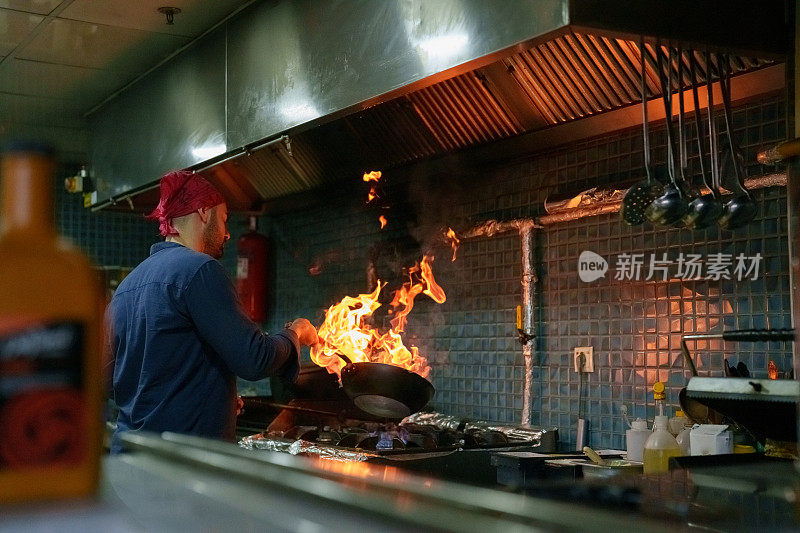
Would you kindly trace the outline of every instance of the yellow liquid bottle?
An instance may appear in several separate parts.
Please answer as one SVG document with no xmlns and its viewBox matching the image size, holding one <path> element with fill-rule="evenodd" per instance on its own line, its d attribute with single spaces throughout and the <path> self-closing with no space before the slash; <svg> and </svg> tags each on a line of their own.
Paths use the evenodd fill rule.
<svg viewBox="0 0 800 533">
<path fill-rule="evenodd" d="M 674 457 L 681 456 L 681 450 L 676 440 L 668 430 L 667 416 L 655 416 L 654 429 L 653 434 L 649 436 L 645 444 L 643 455 L 643 470 L 644 474 L 657 474 L 669 472 L 669 458 Z"/>
<path fill-rule="evenodd" d="M 53 197 L 54 159 L 43 146 L 12 144 L 0 154 L 0 502 L 79 496 L 92 494 L 98 486 L 102 428 L 102 397 L 101 366 L 103 291 L 98 277 L 83 254 L 58 238 L 54 223 Z"/>
</svg>

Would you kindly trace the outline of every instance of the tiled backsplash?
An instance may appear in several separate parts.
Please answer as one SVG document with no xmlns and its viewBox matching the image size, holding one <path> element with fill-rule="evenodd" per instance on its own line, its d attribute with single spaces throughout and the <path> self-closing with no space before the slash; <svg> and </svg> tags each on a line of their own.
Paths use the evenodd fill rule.
<svg viewBox="0 0 800 533">
<path fill-rule="evenodd" d="M 376 220 L 381 211 L 364 205 L 365 190 L 355 186 L 320 192 L 326 201 L 316 209 L 264 219 L 275 244 L 276 265 L 270 328 L 278 328 L 288 317 L 306 315 L 319 324 L 325 308 L 346 296 L 366 291 L 366 266 L 372 250 L 390 249 L 388 265 L 407 266 L 427 248 L 435 252 L 434 274 L 448 296 L 441 306 L 420 295 L 408 321 L 407 336 L 430 361 L 436 393 L 432 407 L 448 413 L 500 422 L 521 421 L 524 362 L 515 331 L 515 307 L 522 303 L 520 236 L 512 233 L 463 241 L 454 263 L 444 243 L 429 244 L 448 224 L 460 231 L 488 219 L 505 220 L 539 215 L 547 193 L 574 193 L 596 186 L 643 177 L 641 132 L 635 128 L 490 169 L 457 170 L 447 175 L 427 175 L 422 165 L 410 172 L 387 171 L 389 224 L 382 232 Z M 532 418 L 535 425 L 559 426 L 563 446 L 574 444 L 580 387 L 581 411 L 589 421 L 589 441 L 592 446 L 623 448 L 625 425 L 618 407 L 625 402 L 633 416 L 653 417 L 652 383 L 657 379 L 667 382 L 668 404 L 677 404 L 677 394 L 689 378 L 678 345 L 682 333 L 756 327 L 790 327 L 790 315 L 785 190 L 770 189 L 756 192 L 760 216 L 744 230 L 730 231 L 625 226 L 616 215 L 604 215 L 550 226 L 534 234 L 534 260 L 539 280 L 533 290 L 539 323 L 534 357 Z M 701 254 L 704 262 L 717 253 L 763 256 L 758 280 L 682 281 L 615 280 L 618 256 L 624 252 L 677 259 L 679 254 Z M 757 149 L 785 138 L 785 103 L 777 95 L 737 107 L 734 119 L 751 175 L 773 171 L 753 163 Z M 792 368 L 789 344 L 706 342 L 689 343 L 701 375 L 722 376 L 722 357 L 745 362 L 756 374 L 765 375 L 768 360 L 774 360 L 780 369 Z M 601 279 L 587 284 L 578 277 L 577 260 L 582 250 L 592 250 L 609 261 L 609 272 Z M 590 345 L 595 349 L 595 372 L 582 379 L 572 368 L 572 348 Z M 666 149 L 663 127 L 654 126 L 652 143 L 657 175 L 662 175 Z M 698 167 L 692 143 L 690 169 Z M 312 275 L 308 269 L 316 264 L 322 272 Z"/>
<path fill-rule="evenodd" d="M 74 174 L 75 168 L 68 167 L 58 173 L 55 183 L 56 223 L 60 232 L 87 254 L 95 265 L 102 266 L 129 267 L 135 266 L 149 255 L 149 247 L 160 238 L 157 224 L 147 220 L 141 215 L 122 212 L 101 211 L 93 213 L 83 207 L 83 199 L 81 194 L 72 194 L 65 192 L 64 185 L 64 176 Z"/>
<path fill-rule="evenodd" d="M 271 237 L 274 253 L 271 310 L 267 330 L 278 330 L 289 317 L 306 316 L 319 325 L 327 307 L 345 297 L 367 291 L 367 263 L 372 257 L 381 276 L 394 282 L 386 290 L 398 288 L 400 268 L 420 259 L 424 250 L 435 253 L 434 273 L 448 298 L 441 306 L 420 295 L 406 327 L 407 340 L 429 359 L 436 391 L 432 408 L 465 417 L 515 423 L 521 421 L 524 362 L 515 330 L 515 306 L 522 304 L 522 265 L 520 237 L 514 233 L 464 240 L 453 263 L 450 249 L 437 237 L 447 225 L 461 231 L 488 219 L 505 220 L 540 215 L 545 196 L 643 177 L 640 131 L 636 128 L 577 143 L 571 146 L 489 168 L 461 168 L 456 161 L 448 174 L 430 174 L 425 166 L 384 172 L 386 210 L 364 205 L 366 190 L 360 176 L 346 177 L 338 188 L 319 192 L 319 207 L 260 220 L 261 231 Z M 755 327 L 789 327 L 790 317 L 785 190 L 770 189 L 758 192 L 759 218 L 745 229 L 729 232 L 714 228 L 702 231 L 624 225 L 617 215 L 605 215 L 554 225 L 534 232 L 533 262 L 539 279 L 533 289 L 538 335 L 534 350 L 532 423 L 559 427 L 563 446 L 574 443 L 579 395 L 584 399 L 582 410 L 589 422 L 591 446 L 624 448 L 624 425 L 618 406 L 625 402 L 635 416 L 653 417 L 651 386 L 656 377 L 668 383 L 668 402 L 673 404 L 688 378 L 678 346 L 681 333 Z M 158 237 L 156 225 L 133 215 L 86 212 L 77 197 L 59 192 L 59 226 L 99 264 L 133 266 L 142 260 Z M 620 253 L 663 254 L 675 261 L 679 253 L 753 255 L 758 252 L 764 258 L 759 279 L 747 281 L 625 281 L 613 279 Z M 737 107 L 734 117 L 751 175 L 773 171 L 753 163 L 757 149 L 786 137 L 785 102 L 775 95 Z M 770 358 L 783 370 L 792 367 L 789 344 L 737 344 L 716 342 L 690 343 L 700 374 L 722 376 L 722 357 L 744 362 L 762 376 Z M 579 279 L 576 260 L 583 250 L 592 250 L 609 261 L 606 277 L 586 284 Z M 593 345 L 595 370 L 582 381 L 572 368 L 572 347 L 586 345 Z M 235 240 L 244 230 L 240 217 L 232 217 L 233 238 L 223 261 L 232 274 L 235 269 Z M 657 125 L 653 130 L 653 159 L 663 174 L 665 133 Z M 267 393 L 268 384 L 240 382 L 241 393 Z M 389 218 L 387 229 L 379 230 L 378 215 Z M 379 324 L 388 319 L 377 312 Z"/>
</svg>

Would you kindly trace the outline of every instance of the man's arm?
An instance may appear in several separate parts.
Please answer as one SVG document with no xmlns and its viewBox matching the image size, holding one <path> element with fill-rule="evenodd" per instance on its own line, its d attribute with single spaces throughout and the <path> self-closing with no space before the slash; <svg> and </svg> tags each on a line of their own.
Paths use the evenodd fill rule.
<svg viewBox="0 0 800 533">
<path fill-rule="evenodd" d="M 226 363 L 230 370 L 243 379 L 254 381 L 272 375 L 279 375 L 294 382 L 299 371 L 299 356 L 300 340 L 296 331 L 288 329 L 274 335 L 265 335 L 240 309 L 233 285 L 221 264 L 216 261 L 209 261 L 200 268 L 184 292 L 184 298 L 191 318 L 201 339 L 212 347 Z"/>
</svg>

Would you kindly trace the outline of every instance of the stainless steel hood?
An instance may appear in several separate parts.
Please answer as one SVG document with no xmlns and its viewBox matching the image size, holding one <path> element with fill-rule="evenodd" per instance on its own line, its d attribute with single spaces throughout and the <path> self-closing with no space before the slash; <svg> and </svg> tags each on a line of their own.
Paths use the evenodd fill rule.
<svg viewBox="0 0 800 533">
<path fill-rule="evenodd" d="M 89 116 L 94 134 L 92 169 L 99 187 L 98 208 L 120 203 L 145 210 L 155 203 L 151 190 L 159 175 L 170 168 L 196 167 L 221 187 L 235 210 L 257 210 L 267 201 L 345 179 L 358 179 L 364 170 L 388 168 L 503 139 L 513 138 L 630 105 L 639 101 L 637 79 L 642 53 L 626 37 L 645 30 L 650 38 L 645 54 L 654 66 L 654 36 L 678 39 L 684 44 L 752 53 L 732 58 L 736 72 L 763 70 L 785 50 L 780 29 L 785 27 L 781 2 L 766 2 L 755 9 L 745 2 L 674 2 L 682 11 L 672 14 L 672 19 L 650 20 L 641 5 L 660 6 L 658 2 L 535 0 L 404 0 L 378 1 L 268 1 L 253 6 L 180 56 L 132 86 Z M 718 20 L 724 31 L 699 32 L 701 20 Z M 657 74 L 650 66 L 651 92 L 658 95 Z M 716 68 L 700 59 L 702 70 Z M 599 4 L 617 7 L 598 11 Z M 716 41 L 701 42 L 710 33 Z M 706 19 L 715 8 L 715 19 Z"/>
</svg>

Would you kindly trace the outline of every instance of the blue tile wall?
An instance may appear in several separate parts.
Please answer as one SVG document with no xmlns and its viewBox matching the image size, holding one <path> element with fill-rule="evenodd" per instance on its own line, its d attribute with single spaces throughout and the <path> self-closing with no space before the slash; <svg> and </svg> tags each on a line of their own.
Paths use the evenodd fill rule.
<svg viewBox="0 0 800 533">
<path fill-rule="evenodd" d="M 435 238 L 448 224 L 460 231 L 487 219 L 500 220 L 540 215 L 544 198 L 553 193 L 574 193 L 596 186 L 643 177 L 641 132 L 635 129 L 596 138 L 565 148 L 489 168 L 456 168 L 447 174 L 431 174 L 424 166 L 385 172 L 389 225 L 381 232 L 376 219 L 382 211 L 364 205 L 365 188 L 358 186 L 360 175 L 349 178 L 351 185 L 318 193 L 324 200 L 319 207 L 261 220 L 274 243 L 275 273 L 272 313 L 266 329 L 278 329 L 288 317 L 307 316 L 318 324 L 330 304 L 367 290 L 366 269 L 370 251 L 405 239 L 419 250 L 435 253 L 434 274 L 448 296 L 441 306 L 420 295 L 409 320 L 405 338 L 429 359 L 436 394 L 431 407 L 451 414 L 500 422 L 517 422 L 521 419 L 524 364 L 515 333 L 515 306 L 521 303 L 521 243 L 516 233 L 463 241 L 456 261 L 451 263 L 449 248 Z M 653 418 L 654 408 L 650 387 L 657 378 L 667 383 L 668 404 L 677 404 L 677 393 L 689 378 L 678 347 L 681 333 L 755 327 L 789 327 L 790 319 L 785 190 L 770 189 L 757 192 L 759 218 L 744 230 L 724 231 L 716 228 L 700 231 L 625 225 L 613 214 L 550 226 L 535 235 L 535 258 L 539 279 L 534 291 L 539 331 L 534 357 L 532 423 L 559 427 L 564 448 L 574 442 L 578 407 L 589 421 L 591 446 L 624 448 L 624 423 L 618 407 L 625 402 L 633 415 Z M 611 274 L 621 253 L 664 253 L 674 261 L 679 253 L 763 255 L 762 272 L 756 281 L 616 281 Z M 746 154 L 748 176 L 773 171 L 753 163 L 758 148 L 786 138 L 785 101 L 778 95 L 743 104 L 734 113 L 735 129 Z M 791 368 L 791 347 L 785 343 L 738 344 L 709 341 L 689 343 L 701 375 L 722 376 L 722 357 L 745 362 L 756 375 L 765 375 L 769 359 L 783 369 Z M 593 250 L 608 260 L 612 270 L 601 280 L 584 284 L 577 275 L 577 258 L 582 250 Z M 582 379 L 571 368 L 573 346 L 593 345 L 596 371 Z M 655 124 L 651 146 L 657 176 L 664 176 L 665 133 Z M 692 148 L 689 160 L 692 177 L 697 178 L 697 159 Z M 255 390 L 268 391 L 262 383 Z"/>
<path fill-rule="evenodd" d="M 261 230 L 272 238 L 274 275 L 267 331 L 279 330 L 287 319 L 304 315 L 319 325 L 326 309 L 344 296 L 367 291 L 367 263 L 376 254 L 393 290 L 400 283 L 399 270 L 425 253 L 435 254 L 434 272 L 448 299 L 441 306 L 420 295 L 409 319 L 405 339 L 429 359 L 436 392 L 431 407 L 455 415 L 513 424 L 521 420 L 524 364 L 515 332 L 515 307 L 521 303 L 521 243 L 516 233 L 463 241 L 454 263 L 449 248 L 437 237 L 447 225 L 461 231 L 487 219 L 503 220 L 541 215 L 543 200 L 550 194 L 575 193 L 588 188 L 643 177 L 641 137 L 636 129 L 610 134 L 542 154 L 486 168 L 463 167 L 456 157 L 450 171 L 434 173 L 424 165 L 384 172 L 384 209 L 364 205 L 366 190 L 359 176 L 343 176 L 338 187 L 318 192 L 318 207 L 260 219 Z M 729 232 L 714 228 L 702 231 L 626 226 L 613 214 L 554 225 L 534 233 L 534 260 L 539 280 L 534 289 L 538 336 L 534 355 L 532 423 L 559 427 L 563 447 L 573 444 L 579 408 L 589 421 L 591 446 L 624 448 L 624 424 L 618 408 L 624 402 L 634 415 L 652 418 L 655 410 L 649 388 L 656 379 L 665 380 L 671 404 L 688 377 L 678 346 L 681 333 L 755 327 L 789 327 L 790 321 L 785 190 L 770 189 L 757 192 L 759 218 L 745 229 Z M 57 221 L 62 231 L 101 265 L 136 266 L 159 238 L 157 226 L 136 215 L 86 211 L 78 196 L 67 195 L 57 183 Z M 611 275 L 621 252 L 649 254 L 659 252 L 674 260 L 679 253 L 760 253 L 764 258 L 762 275 L 755 281 L 618 281 Z M 786 137 L 786 101 L 775 95 L 737 107 L 734 114 L 735 129 L 745 149 L 748 175 L 772 172 L 754 163 L 757 149 Z M 782 343 L 736 344 L 711 340 L 689 344 L 701 375 L 720 376 L 723 356 L 746 363 L 758 375 L 764 375 L 769 359 L 785 370 L 791 367 L 790 346 Z M 580 282 L 577 272 L 577 257 L 585 249 L 606 257 L 612 270 L 604 278 L 591 283 Z M 573 346 L 593 345 L 596 371 L 582 379 L 571 368 Z M 233 237 L 222 263 L 235 274 L 235 241 L 246 229 L 246 216 L 233 215 L 229 226 Z M 663 176 L 665 135 L 657 125 L 653 129 L 653 158 L 658 176 Z M 268 382 L 239 382 L 240 393 L 268 394 Z M 377 217 L 386 214 L 390 224 L 381 232 Z M 387 315 L 375 313 L 378 324 L 387 324 Z M 693 154 L 689 164 L 695 178 L 697 162 Z"/>
<path fill-rule="evenodd" d="M 83 207 L 83 199 L 81 194 L 71 194 L 66 192 L 63 185 L 65 176 L 76 174 L 77 168 L 67 165 L 58 172 L 55 182 L 55 193 L 56 223 L 62 235 L 84 251 L 92 260 L 95 265 L 104 266 L 133 267 L 149 255 L 149 247 L 160 238 L 157 224 L 147 220 L 143 216 L 121 212 L 100 211 L 94 213 Z"/>
</svg>

